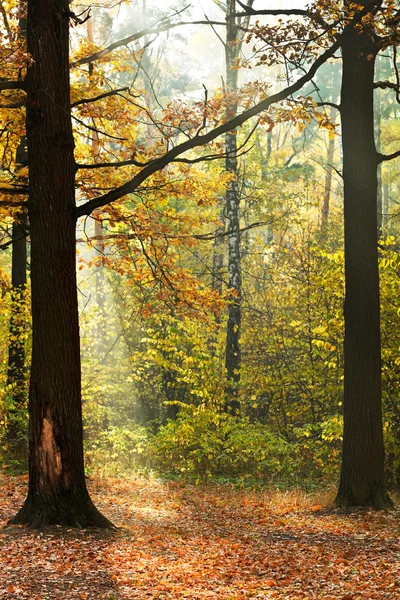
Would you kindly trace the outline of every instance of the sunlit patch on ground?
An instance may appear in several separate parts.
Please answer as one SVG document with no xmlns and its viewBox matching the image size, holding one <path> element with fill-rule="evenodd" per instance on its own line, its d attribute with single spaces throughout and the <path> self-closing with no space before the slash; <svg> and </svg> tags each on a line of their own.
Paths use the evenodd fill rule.
<svg viewBox="0 0 400 600">
<path fill-rule="evenodd" d="M 100 509 L 121 528 L 116 534 L 53 529 L 40 533 L 14 527 L 3 529 L 0 536 L 0 599 L 62 600 L 114 600 L 135 598 L 244 600 L 248 598 L 323 600 L 400 599 L 400 521 L 398 512 L 374 513 L 367 511 L 345 514 L 325 505 L 333 495 L 309 496 L 300 492 L 249 493 L 211 486 L 206 488 L 138 479 L 133 481 L 109 480 L 91 483 L 91 493 Z M 3 526 L 20 504 L 25 494 L 26 479 L 1 476 L 0 481 L 0 516 Z"/>
</svg>

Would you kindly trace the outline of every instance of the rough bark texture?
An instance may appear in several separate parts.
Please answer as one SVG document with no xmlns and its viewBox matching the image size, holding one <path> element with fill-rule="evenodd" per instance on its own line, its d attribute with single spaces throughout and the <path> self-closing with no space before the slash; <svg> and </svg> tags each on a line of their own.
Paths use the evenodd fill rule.
<svg viewBox="0 0 400 600">
<path fill-rule="evenodd" d="M 341 100 L 343 158 L 345 236 L 345 265 L 346 285 L 344 314 L 345 318 L 345 331 L 344 354 L 345 359 L 344 392 L 344 429 L 342 465 L 340 483 L 336 501 L 339 506 L 370 506 L 381 509 L 387 502 L 384 475 L 384 453 L 381 404 L 380 311 L 377 242 L 377 157 L 374 139 L 373 92 L 374 67 L 376 52 L 375 43 L 366 29 L 362 35 L 349 27 L 343 39 L 342 49 L 343 61 L 343 72 Z"/>
<path fill-rule="evenodd" d="M 31 376 L 29 398 L 29 491 L 24 505 L 11 522 L 27 524 L 35 528 L 55 524 L 86 527 L 91 526 L 107 527 L 112 524 L 94 508 L 87 491 L 84 473 L 82 431 L 80 355 L 75 256 L 74 181 L 74 146 L 70 115 L 69 82 L 69 6 L 67 0 L 30 0 L 28 7 L 28 51 L 33 58 L 26 77 L 27 101 L 27 129 L 30 187 L 30 206 L 32 307 L 33 323 Z"/>
</svg>

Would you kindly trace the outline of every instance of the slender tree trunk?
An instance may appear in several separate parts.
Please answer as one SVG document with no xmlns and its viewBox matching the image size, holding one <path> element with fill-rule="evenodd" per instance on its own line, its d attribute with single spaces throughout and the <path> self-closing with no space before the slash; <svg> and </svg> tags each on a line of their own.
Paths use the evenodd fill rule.
<svg viewBox="0 0 400 600">
<path fill-rule="evenodd" d="M 27 254 L 25 224 L 25 215 L 19 214 L 13 224 L 12 231 L 12 277 L 11 312 L 9 328 L 7 382 L 7 386 L 10 390 L 9 394 L 12 398 L 13 405 L 9 412 L 9 419 L 6 433 L 7 451 L 8 456 L 12 459 L 25 462 L 27 458 L 27 443 L 22 431 L 19 416 L 20 412 L 26 410 L 26 392 L 25 343 L 25 334 L 27 327 L 25 308 L 26 296 L 27 272 L 26 266 L 27 260 Z"/>
<path fill-rule="evenodd" d="M 239 411 L 238 389 L 240 378 L 241 352 L 240 347 L 242 286 L 241 273 L 240 240 L 240 224 L 239 219 L 240 199 L 238 187 L 237 142 L 236 130 L 226 134 L 226 169 L 232 176 L 226 194 L 226 219 L 228 231 L 228 287 L 231 292 L 229 299 L 226 345 L 227 398 L 226 409 L 233 412 Z M 238 72 L 235 67 L 238 54 L 238 45 L 236 21 L 233 17 L 236 7 L 236 0 L 228 0 L 226 15 L 226 43 L 225 47 L 226 63 L 226 89 L 229 99 L 227 107 L 228 118 L 234 117 L 237 112 L 237 101 L 235 96 L 237 92 Z"/>
<path fill-rule="evenodd" d="M 382 164 L 379 162 L 377 169 L 377 230 L 378 240 L 383 234 L 383 200 L 382 177 Z M 381 91 L 379 88 L 375 90 L 374 97 L 375 128 L 376 149 L 379 154 L 381 151 L 381 128 L 382 114 Z M 377 60 L 375 64 L 375 76 L 377 81 L 382 80 L 383 70 L 381 61 Z"/>
<path fill-rule="evenodd" d="M 223 209 L 221 205 L 220 210 L 220 219 L 221 223 L 218 228 L 217 235 L 214 240 L 213 247 L 212 284 L 212 289 L 217 291 L 221 296 L 222 292 L 224 260 L 223 245 L 223 238 L 221 235 L 225 230 L 225 217 Z M 220 323 L 220 317 L 218 314 L 217 319 L 217 323 Z"/>
<path fill-rule="evenodd" d="M 378 239 L 382 236 L 383 228 L 383 205 L 382 182 L 382 165 L 380 162 L 377 168 L 377 235 Z M 376 110 L 376 148 L 377 152 L 381 153 L 381 122 L 380 105 L 380 101 Z M 379 93 L 379 90 L 376 91 Z"/>
<path fill-rule="evenodd" d="M 26 433 L 22 429 L 25 420 L 21 413 L 25 413 L 27 396 L 27 376 L 25 364 L 26 360 L 25 352 L 27 324 L 26 307 L 27 261 L 26 221 L 27 215 L 22 212 L 15 216 L 12 229 L 11 302 L 11 313 L 9 327 L 7 376 L 7 387 L 10 391 L 8 395 L 12 397 L 12 406 L 9 411 L 6 437 L 8 457 L 19 462 L 22 467 L 27 460 L 28 452 Z M 16 164 L 23 169 L 28 163 L 26 135 L 22 137 L 16 151 Z M 26 39 L 26 20 L 22 16 L 19 22 L 20 34 L 22 38 Z M 4 8 L 1 3 L 4 21 L 10 42 L 13 38 Z M 27 184 L 27 180 L 20 183 Z"/>
<path fill-rule="evenodd" d="M 31 271 L 33 327 L 31 376 L 29 398 L 29 488 L 27 498 L 23 506 L 11 522 L 28 524 L 36 528 L 53 524 L 76 526 L 110 526 L 109 521 L 99 513 L 91 501 L 86 487 L 84 471 L 81 402 L 81 378 L 75 254 L 74 146 L 70 114 L 69 79 L 69 5 L 67 0 L 30 0 L 28 4 L 28 23 L 27 34 L 28 52 L 33 57 L 26 76 L 27 102 L 27 130 L 30 188 L 29 211 L 31 238 Z"/>
<path fill-rule="evenodd" d="M 101 346 L 100 341 L 103 337 L 104 285 L 104 272 L 103 265 L 101 264 L 96 268 L 95 279 L 95 295 L 96 301 L 99 307 L 99 317 L 97 325 L 96 337 L 97 345 Z M 101 211 L 94 211 L 93 215 L 94 223 L 94 234 L 95 238 L 94 248 L 100 257 L 104 255 L 104 244 Z M 97 131 L 92 131 L 91 145 L 93 158 L 94 163 L 98 162 L 100 146 L 99 141 L 99 135 Z M 87 20 L 87 37 L 90 47 L 94 48 L 94 34 L 93 30 L 94 12 L 91 18 Z M 90 62 L 89 67 L 89 80 L 91 81 L 93 76 L 94 64 Z M 92 125 L 96 128 L 95 118 Z"/>
<path fill-rule="evenodd" d="M 323 204 L 321 218 L 321 228 L 323 233 L 325 232 L 328 224 L 330 208 L 330 203 L 332 187 L 333 163 L 335 147 L 335 137 L 330 138 L 328 143 L 327 160 L 327 165 L 325 179 Z M 331 111 L 330 118 L 333 122 L 334 116 L 334 110 L 332 107 Z"/>
<path fill-rule="evenodd" d="M 388 233 L 389 210 L 390 209 L 389 202 L 389 187 L 388 183 L 383 183 L 382 196 L 383 194 L 382 207 L 382 235 L 387 237 Z"/>
<path fill-rule="evenodd" d="M 369 506 L 381 508 L 387 505 L 384 472 L 384 450 L 382 426 L 381 389 L 380 315 L 377 239 L 377 157 L 374 139 L 373 93 L 374 67 L 377 49 L 370 33 L 366 29 L 362 34 L 350 26 L 345 34 L 342 47 L 343 65 L 341 100 L 343 158 L 345 240 L 345 269 L 346 283 L 344 317 L 345 325 L 344 359 L 345 363 L 344 384 L 344 423 L 343 454 L 340 481 L 336 502 L 339 506 Z"/>
<path fill-rule="evenodd" d="M 267 131 L 267 147 L 265 153 L 262 146 L 259 132 L 257 132 L 255 142 L 259 157 L 260 164 L 261 184 L 262 187 L 267 186 L 268 176 L 268 167 L 271 156 L 272 150 L 272 131 Z M 266 245 L 270 246 L 272 244 L 274 236 L 273 223 L 273 210 L 270 210 L 271 222 L 267 225 L 266 230 L 265 239 Z"/>
</svg>

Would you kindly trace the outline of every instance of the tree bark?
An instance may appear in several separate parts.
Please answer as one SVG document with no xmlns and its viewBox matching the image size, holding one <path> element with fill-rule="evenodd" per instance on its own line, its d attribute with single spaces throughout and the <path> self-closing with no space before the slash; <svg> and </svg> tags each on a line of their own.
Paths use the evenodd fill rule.
<svg viewBox="0 0 400 600">
<path fill-rule="evenodd" d="M 377 156 L 374 137 L 373 92 L 374 70 L 377 47 L 370 32 L 365 28 L 361 34 L 353 27 L 348 27 L 342 42 L 343 69 L 341 99 L 343 159 L 345 239 L 345 274 L 346 282 L 344 316 L 345 320 L 344 361 L 344 425 L 343 452 L 340 482 L 336 502 L 340 506 L 370 506 L 376 508 L 386 507 L 388 500 L 385 486 L 384 469 L 384 450 L 382 424 L 381 390 L 380 310 L 377 241 Z"/>
<path fill-rule="evenodd" d="M 91 526 L 108 527 L 112 524 L 95 509 L 87 491 L 84 474 L 79 333 L 76 280 L 75 237 L 74 146 L 70 114 L 69 75 L 69 6 L 67 0 L 29 0 L 28 8 L 27 46 L 32 59 L 26 75 L 27 107 L 27 132 L 30 188 L 29 211 L 31 238 L 31 270 L 33 326 L 32 337 L 32 364 L 29 397 L 29 485 L 27 500 L 10 523 L 27 524 L 35 528 L 55 524 L 85 527 Z"/>
<path fill-rule="evenodd" d="M 324 195 L 322 211 L 321 218 L 321 225 L 322 233 L 324 234 L 328 225 L 329 216 L 330 210 L 330 203 L 332 187 L 333 163 L 335 147 L 335 138 L 331 137 L 328 142 L 327 159 L 327 163 L 325 179 L 324 190 Z M 334 122 L 334 110 L 335 109 L 331 108 L 330 117 L 331 121 Z"/>
<path fill-rule="evenodd" d="M 231 412 L 237 412 L 240 408 L 240 403 L 238 399 L 238 388 L 240 380 L 241 352 L 240 345 L 242 284 L 241 277 L 240 234 L 239 212 L 240 206 L 240 197 L 238 187 L 237 142 L 236 130 L 226 133 L 226 158 L 225 165 L 226 169 L 232 176 L 226 192 L 226 219 L 228 231 L 228 287 L 230 291 L 228 310 L 225 363 L 227 376 L 227 390 L 226 409 Z M 226 66 L 226 89 L 228 96 L 227 115 L 229 119 L 237 115 L 237 97 L 238 71 L 235 67 L 238 54 L 238 44 L 236 22 L 234 15 L 236 7 L 236 0 L 228 0 L 226 12 L 226 42 L 225 46 Z"/>
</svg>

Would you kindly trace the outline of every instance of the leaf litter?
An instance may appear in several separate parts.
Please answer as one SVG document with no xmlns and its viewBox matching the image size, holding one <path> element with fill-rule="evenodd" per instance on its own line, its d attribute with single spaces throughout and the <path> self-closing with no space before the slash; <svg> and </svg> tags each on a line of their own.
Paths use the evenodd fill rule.
<svg viewBox="0 0 400 600">
<path fill-rule="evenodd" d="M 90 492 L 98 508 L 119 527 L 117 532 L 66 530 L 56 527 L 35 531 L 20 527 L 4 527 L 21 504 L 26 494 L 26 478 L 0 475 L 0 516 L 2 528 L 0 536 L 0 600 L 57 600 L 202 599 L 243 600 L 250 598 L 288 600 L 400 600 L 400 522 L 398 509 L 388 512 L 357 511 L 345 512 L 329 507 L 328 498 L 318 498 L 299 492 L 260 492 L 240 491 L 217 485 L 199 486 L 145 479 L 90 481 Z"/>
</svg>

